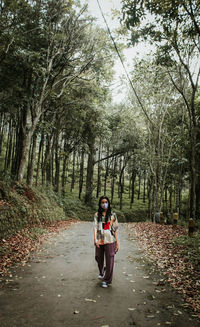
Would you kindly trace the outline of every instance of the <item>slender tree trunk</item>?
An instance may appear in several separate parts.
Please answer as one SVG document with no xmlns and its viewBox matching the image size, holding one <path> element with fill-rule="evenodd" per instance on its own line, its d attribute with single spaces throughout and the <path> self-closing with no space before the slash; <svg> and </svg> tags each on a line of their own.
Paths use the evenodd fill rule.
<svg viewBox="0 0 200 327">
<path fill-rule="evenodd" d="M 11 173 L 12 175 L 12 170 L 14 166 L 15 155 L 16 145 L 16 134 L 14 130 L 13 132 L 13 143 L 12 147 L 11 160 Z"/>
<path fill-rule="evenodd" d="M 49 172 L 50 178 L 52 187 L 56 188 L 55 187 L 55 183 L 54 168 L 55 165 L 54 164 L 55 160 L 54 162 L 55 152 L 55 144 L 54 144 L 51 149 L 51 151 L 49 161 L 49 167 L 50 165 Z"/>
<path fill-rule="evenodd" d="M 63 150 L 64 150 L 63 161 L 62 177 L 61 179 L 62 187 L 62 195 L 64 198 L 65 194 L 66 190 L 65 191 L 66 184 L 66 180 L 67 164 L 68 157 L 67 150 L 67 141 L 65 136 Z"/>
<path fill-rule="evenodd" d="M 172 219 L 173 213 L 173 200 L 172 202 L 173 196 L 173 190 L 170 186 L 169 191 L 169 205 L 170 215 Z"/>
<path fill-rule="evenodd" d="M 106 168 L 104 180 L 104 195 L 106 195 L 107 187 L 107 180 L 109 172 L 108 173 L 109 165 L 109 159 L 107 159 L 106 162 Z M 107 157 L 109 154 L 109 147 L 107 151 Z"/>
<path fill-rule="evenodd" d="M 200 175 L 199 173 L 197 177 L 196 188 L 196 219 L 198 219 L 199 221 L 200 217 Z"/>
<path fill-rule="evenodd" d="M 0 117 L 0 156 L 1 158 L 2 150 L 3 141 L 4 131 L 3 133 L 4 129 L 4 118 L 5 114 L 3 112 Z"/>
<path fill-rule="evenodd" d="M 124 188 L 125 182 L 125 174 L 123 171 L 122 180 L 122 193 L 125 193 L 125 186 Z"/>
<path fill-rule="evenodd" d="M 129 199 L 131 199 L 131 177 L 129 175 L 129 185 L 128 189 L 129 193 Z"/>
<path fill-rule="evenodd" d="M 59 133 L 56 133 L 55 138 L 55 190 L 58 194 L 59 190 L 60 174 L 60 163 L 59 146 Z"/>
<path fill-rule="evenodd" d="M 43 130 L 42 132 L 39 145 L 39 149 L 37 162 L 36 175 L 36 186 L 38 186 L 39 173 L 40 169 L 41 156 L 44 143 L 44 135 Z"/>
<path fill-rule="evenodd" d="M 76 153 L 77 152 L 73 151 L 73 155 L 72 166 L 72 171 L 71 186 L 71 193 L 73 191 L 75 183 L 75 167 L 76 157 Z"/>
<path fill-rule="evenodd" d="M 91 135 L 90 140 L 88 143 L 89 150 L 87 166 L 87 170 L 86 185 L 85 202 L 86 203 L 91 203 L 92 198 L 93 186 L 93 176 L 94 168 L 94 164 L 95 146 L 94 148 L 95 143 L 95 139 L 93 135 Z"/>
<path fill-rule="evenodd" d="M 29 163 L 27 171 L 27 184 L 31 186 L 32 186 L 33 182 L 34 165 L 35 161 L 36 153 L 37 137 L 37 136 L 35 133 L 33 136 L 33 142 L 31 152 Z"/>
<path fill-rule="evenodd" d="M 165 212 L 168 219 L 169 214 L 168 209 L 168 192 L 167 185 L 165 185 L 164 192 L 165 206 Z"/>
<path fill-rule="evenodd" d="M 152 204 L 153 200 L 153 187 L 152 183 L 153 185 L 153 180 L 151 176 L 149 176 L 148 181 L 148 187 L 147 191 L 148 197 L 148 213 L 149 219 L 153 222 L 154 219 L 153 212 Z"/>
<path fill-rule="evenodd" d="M 131 209 L 134 202 L 135 187 L 135 184 L 136 174 L 135 170 L 132 171 L 131 180 L 131 198 L 130 207 Z"/>
<path fill-rule="evenodd" d="M 51 185 L 52 180 L 51 171 L 51 151 L 53 146 L 52 143 L 52 139 L 53 135 L 46 135 L 46 142 L 45 153 L 44 157 L 42 170 L 44 171 L 42 172 L 43 178 L 43 184 L 46 180 L 46 184 L 47 186 Z"/>
<path fill-rule="evenodd" d="M 12 158 L 12 163 L 11 172 L 12 176 L 16 178 L 18 164 L 19 158 L 19 144 L 18 139 L 19 141 L 19 135 L 20 131 L 19 124 L 17 124 L 15 132 L 15 143 L 14 150 Z"/>
<path fill-rule="evenodd" d="M 6 132 L 7 136 L 6 148 L 6 152 L 4 160 L 4 171 L 7 171 L 8 169 L 9 156 L 9 152 L 10 144 L 12 144 L 12 132 L 11 134 L 12 127 L 12 123 L 11 118 L 10 120 L 7 127 L 7 134 Z"/>
<path fill-rule="evenodd" d="M 144 180 L 143 189 L 143 203 L 147 202 L 146 201 L 146 171 L 144 171 L 144 178 L 143 182 Z"/>
<path fill-rule="evenodd" d="M 195 132 L 194 130 L 192 138 L 191 151 L 191 162 L 190 173 L 191 177 L 190 182 L 190 218 L 194 218 L 195 220 L 196 214 L 196 155 L 195 151 L 196 141 Z"/>
<path fill-rule="evenodd" d="M 97 187 L 96 194 L 96 198 L 98 198 L 101 191 L 101 165 L 100 161 L 98 161 L 98 165 L 97 176 Z M 98 154 L 98 160 L 100 160 L 101 156 L 101 142 L 100 142 Z"/>
<path fill-rule="evenodd" d="M 10 134 L 10 139 L 8 152 L 7 163 L 7 169 L 9 169 L 11 165 L 12 154 L 13 146 L 13 141 L 14 135 L 13 128 L 11 125 Z"/>
<path fill-rule="evenodd" d="M 182 180 L 180 180 L 180 183 L 178 189 L 178 197 L 179 211 L 179 216 L 181 216 L 182 212 Z"/>
<path fill-rule="evenodd" d="M 120 210 L 122 210 L 123 204 L 123 176 L 125 167 L 126 165 L 124 160 L 124 164 L 121 170 L 119 178 L 119 182 L 120 196 Z"/>
<path fill-rule="evenodd" d="M 42 183 L 42 187 L 45 183 L 45 160 L 44 145 L 44 141 L 43 139 L 43 144 L 41 150 L 41 169 Z"/>
<path fill-rule="evenodd" d="M 117 161 L 116 157 L 115 156 L 113 163 L 113 169 L 112 173 L 113 175 L 112 175 L 111 190 L 111 203 L 113 203 L 114 194 L 115 190 L 115 180 L 116 176 L 115 175 L 116 175 Z"/>
<path fill-rule="evenodd" d="M 137 199 L 140 200 L 141 186 L 141 173 L 139 173 L 138 178 L 138 194 Z"/>
<path fill-rule="evenodd" d="M 85 152 L 84 148 L 82 148 L 81 155 L 80 169 L 79 182 L 79 199 L 81 199 L 82 190 L 83 188 L 84 172 L 84 156 Z"/>
<path fill-rule="evenodd" d="M 121 172 L 122 168 L 122 159 L 120 156 L 119 161 L 119 172 Z M 120 181 L 118 183 L 118 198 L 120 198 L 121 194 L 120 185 Z M 119 178 L 120 179 L 120 175 Z"/>
</svg>

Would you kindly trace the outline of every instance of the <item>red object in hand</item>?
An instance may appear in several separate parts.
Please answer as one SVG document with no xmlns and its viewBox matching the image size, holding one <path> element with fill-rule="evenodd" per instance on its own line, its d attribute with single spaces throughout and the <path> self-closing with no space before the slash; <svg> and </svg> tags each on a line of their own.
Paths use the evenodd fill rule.
<svg viewBox="0 0 200 327">
<path fill-rule="evenodd" d="M 108 222 L 104 224 L 104 230 L 110 229 L 110 222 Z"/>
</svg>

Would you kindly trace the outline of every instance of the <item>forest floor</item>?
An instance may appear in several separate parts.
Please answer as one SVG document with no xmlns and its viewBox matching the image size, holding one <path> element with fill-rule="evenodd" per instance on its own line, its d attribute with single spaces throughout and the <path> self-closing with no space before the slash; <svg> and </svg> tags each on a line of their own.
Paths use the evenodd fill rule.
<svg viewBox="0 0 200 327">
<path fill-rule="evenodd" d="M 164 256 L 160 246 L 157 251 L 151 251 L 151 257 L 149 239 L 154 239 L 154 244 L 165 244 L 164 239 L 157 242 L 158 236 L 154 227 L 161 229 L 165 226 L 159 226 L 152 224 L 120 224 L 119 233 L 120 249 L 115 258 L 113 285 L 104 290 L 97 278 L 98 273 L 97 265 L 94 259 L 93 233 L 93 224 L 88 222 L 68 223 L 62 227 L 63 222 L 53 226 L 60 233 L 50 233 L 47 238 L 42 236 L 43 240 L 35 251 L 28 255 L 18 264 L 3 273 L 1 278 L 2 286 L 0 290 L 0 327 L 38 327 L 91 326 L 124 327 L 129 326 L 148 327 L 156 326 L 195 327 L 199 326 L 198 314 L 188 308 L 186 300 L 181 294 L 166 281 L 172 277 L 163 274 L 163 266 L 159 270 L 154 263 L 155 259 L 159 265 L 163 265 L 160 260 Z M 141 245 L 138 245 L 138 238 L 140 238 Z M 156 258 L 151 258 L 153 252 Z M 171 227 L 167 227 L 169 232 Z M 164 231 L 158 235 L 163 235 Z"/>
</svg>

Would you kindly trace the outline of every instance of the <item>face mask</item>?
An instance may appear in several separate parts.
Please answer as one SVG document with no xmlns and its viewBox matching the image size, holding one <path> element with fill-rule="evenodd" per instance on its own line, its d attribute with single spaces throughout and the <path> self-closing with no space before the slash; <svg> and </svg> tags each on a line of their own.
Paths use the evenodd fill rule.
<svg viewBox="0 0 200 327">
<path fill-rule="evenodd" d="M 104 209 L 107 209 L 108 207 L 108 203 L 104 203 L 102 205 L 101 203 L 101 207 Z"/>
</svg>

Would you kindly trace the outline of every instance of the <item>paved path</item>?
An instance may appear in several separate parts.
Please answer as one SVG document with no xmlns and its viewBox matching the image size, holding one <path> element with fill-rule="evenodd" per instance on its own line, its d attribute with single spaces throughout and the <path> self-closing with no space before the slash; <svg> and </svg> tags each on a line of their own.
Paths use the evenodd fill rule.
<svg viewBox="0 0 200 327">
<path fill-rule="evenodd" d="M 31 261 L 23 267 L 18 267 L 13 270 L 11 280 L 5 288 L 0 290 L 0 327 L 72 327 L 76 326 L 87 327 L 100 326 L 119 327 L 133 326 L 140 327 L 169 326 L 180 327 L 195 327 L 200 326 L 200 322 L 191 316 L 180 306 L 182 299 L 167 284 L 163 285 L 163 280 L 156 285 L 161 278 L 154 270 L 152 265 L 147 265 L 144 254 L 134 239 L 129 239 L 124 225 L 120 224 L 119 238 L 120 242 L 120 249 L 115 258 L 114 277 L 112 286 L 104 290 L 97 278 L 98 272 L 96 263 L 94 259 L 94 253 L 92 229 L 92 223 L 83 223 L 73 224 L 68 230 L 63 231 L 58 235 L 53 236 L 44 243 L 39 251 L 35 253 Z M 80 312 L 75 315 L 75 311 Z"/>
</svg>

